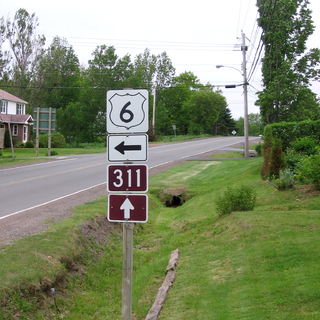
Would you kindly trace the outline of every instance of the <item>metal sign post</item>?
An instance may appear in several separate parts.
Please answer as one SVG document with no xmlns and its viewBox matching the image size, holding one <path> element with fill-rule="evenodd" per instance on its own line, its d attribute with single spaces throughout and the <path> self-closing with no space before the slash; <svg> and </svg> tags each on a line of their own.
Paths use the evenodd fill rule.
<svg viewBox="0 0 320 320">
<path fill-rule="evenodd" d="M 147 192 L 148 188 L 148 169 L 146 165 L 141 165 L 133 164 L 132 161 L 147 161 L 148 157 L 148 137 L 146 133 L 149 125 L 148 118 L 149 95 L 147 90 L 143 89 L 141 90 L 111 90 L 107 92 L 107 131 L 109 134 L 107 140 L 107 157 L 109 162 L 122 162 L 125 164 L 113 164 L 108 166 L 107 171 L 107 190 L 112 193 L 108 195 L 108 220 L 111 222 L 123 222 L 123 254 L 122 287 L 122 320 L 131 320 L 132 310 L 132 279 L 133 257 L 133 233 L 134 223 L 145 223 L 148 219 L 148 196 L 140 192 Z M 111 192 L 126 192 L 121 194 Z"/>
</svg>

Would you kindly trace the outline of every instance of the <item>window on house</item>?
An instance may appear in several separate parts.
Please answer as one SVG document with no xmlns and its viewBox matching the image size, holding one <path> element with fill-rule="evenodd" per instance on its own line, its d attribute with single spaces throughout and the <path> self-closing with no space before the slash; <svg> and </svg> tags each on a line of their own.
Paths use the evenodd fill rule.
<svg viewBox="0 0 320 320">
<path fill-rule="evenodd" d="M 12 135 L 15 136 L 19 135 L 18 134 L 18 125 L 13 125 L 13 129 L 12 129 L 13 131 Z"/>
<path fill-rule="evenodd" d="M 7 112 L 7 107 L 8 103 L 9 102 L 5 101 L 0 100 L 0 113 L 2 113 L 6 114 Z"/>
<path fill-rule="evenodd" d="M 23 128 L 23 142 L 26 142 L 28 137 L 28 128 L 29 127 L 25 126 Z"/>
<path fill-rule="evenodd" d="M 5 125 L 4 124 L 0 124 L 0 128 L 5 128 Z"/>
<path fill-rule="evenodd" d="M 20 104 L 16 104 L 16 113 L 17 115 L 21 115 L 24 114 L 23 109 L 24 105 Z"/>
</svg>

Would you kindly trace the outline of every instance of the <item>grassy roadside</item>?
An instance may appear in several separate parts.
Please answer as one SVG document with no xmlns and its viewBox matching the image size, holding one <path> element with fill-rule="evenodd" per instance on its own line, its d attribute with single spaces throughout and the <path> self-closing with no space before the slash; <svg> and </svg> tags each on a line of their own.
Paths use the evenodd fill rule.
<svg viewBox="0 0 320 320">
<path fill-rule="evenodd" d="M 172 250 L 180 248 L 180 257 L 176 280 L 168 295 L 159 320 L 181 319 L 320 319 L 320 278 L 318 270 L 320 249 L 318 243 L 320 232 L 320 203 L 319 194 L 310 189 L 302 188 L 280 192 L 260 179 L 259 174 L 262 158 L 248 160 L 213 162 L 189 162 L 152 177 L 149 184 L 149 220 L 147 224 L 137 225 L 134 231 L 133 319 L 144 319 L 164 278 L 164 272 Z M 67 220 L 51 226 L 48 232 L 22 239 L 12 246 L 2 246 L 0 254 L 0 319 L 14 319 L 14 315 L 18 314 L 20 319 L 121 319 L 122 236 L 115 228 L 97 238 L 103 220 L 99 218 L 106 213 L 106 197 L 99 200 L 76 208 L 74 215 Z M 235 212 L 219 219 L 215 209 L 215 201 L 228 186 L 252 185 L 257 193 L 257 203 L 253 212 Z M 188 199 L 182 206 L 175 208 L 165 208 L 159 198 L 165 188 L 187 188 Z M 80 232 L 78 226 L 89 220 L 90 224 L 84 237 Z M 50 292 L 52 285 L 56 288 L 57 310 Z M 108 235 L 109 241 L 100 241 Z"/>
</svg>

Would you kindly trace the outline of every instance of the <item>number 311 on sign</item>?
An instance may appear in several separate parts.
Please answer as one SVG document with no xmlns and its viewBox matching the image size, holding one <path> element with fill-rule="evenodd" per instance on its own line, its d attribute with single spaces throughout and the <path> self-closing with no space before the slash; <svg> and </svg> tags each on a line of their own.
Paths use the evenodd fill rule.
<svg viewBox="0 0 320 320">
<path fill-rule="evenodd" d="M 148 192 L 148 166 L 143 164 L 140 165 L 136 164 L 118 164 L 116 165 L 108 165 L 107 170 L 107 192 L 122 192 L 124 191 L 129 192 Z"/>
</svg>

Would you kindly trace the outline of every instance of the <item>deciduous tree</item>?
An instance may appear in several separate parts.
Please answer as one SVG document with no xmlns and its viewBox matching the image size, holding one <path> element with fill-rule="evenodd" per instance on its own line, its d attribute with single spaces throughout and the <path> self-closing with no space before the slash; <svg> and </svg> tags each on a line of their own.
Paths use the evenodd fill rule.
<svg viewBox="0 0 320 320">
<path fill-rule="evenodd" d="M 30 14 L 24 9 L 19 9 L 15 14 L 13 21 L 7 20 L 6 25 L 7 31 L 6 35 L 13 55 L 13 80 L 16 87 L 14 93 L 22 99 L 29 101 L 33 91 L 26 88 L 33 79 L 35 68 L 40 58 L 44 54 L 45 35 L 38 35 L 37 28 L 39 24 L 38 19 L 34 13 Z"/>
<path fill-rule="evenodd" d="M 35 92 L 34 99 L 31 104 L 35 107 L 52 107 L 56 108 L 65 107 L 70 103 L 74 103 L 79 100 L 80 92 L 79 88 L 80 80 L 80 71 L 79 60 L 72 46 L 69 45 L 66 39 L 54 37 L 53 41 L 39 61 L 36 70 L 36 78 L 34 82 L 36 87 Z"/>
<path fill-rule="evenodd" d="M 308 8 L 309 0 L 277 0 L 273 1 L 265 0 L 257 0 L 257 5 L 260 16 L 258 20 L 258 24 L 263 30 L 263 34 L 262 39 L 264 44 L 265 52 L 262 69 L 264 89 L 259 95 L 259 100 L 255 103 L 260 106 L 260 110 L 262 118 L 265 124 L 283 121 L 293 121 L 309 119 L 315 119 L 318 113 L 319 105 L 318 100 L 310 88 L 310 81 L 318 79 L 320 74 L 318 69 L 320 58 L 320 50 L 317 48 L 308 50 L 306 45 L 308 37 L 314 32 L 314 26 L 311 15 L 311 10 Z M 307 99 L 308 103 L 304 103 Z"/>
</svg>

